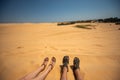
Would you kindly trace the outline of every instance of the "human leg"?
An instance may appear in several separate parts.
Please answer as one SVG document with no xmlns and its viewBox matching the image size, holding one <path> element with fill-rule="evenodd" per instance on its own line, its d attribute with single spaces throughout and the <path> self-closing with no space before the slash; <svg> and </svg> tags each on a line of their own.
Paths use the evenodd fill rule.
<svg viewBox="0 0 120 80">
<path fill-rule="evenodd" d="M 36 70 L 35 71 L 30 73 L 19 80 L 29 80 L 35 78 L 38 74 L 44 70 L 49 60 L 49 58 L 47 56 L 44 60 L 43 64 Z"/>
<path fill-rule="evenodd" d="M 82 80 L 80 73 L 80 69 L 76 69 L 75 71 L 74 69 L 74 73 L 76 77 L 76 80 Z"/>
<path fill-rule="evenodd" d="M 75 57 L 73 62 L 74 66 L 73 64 L 73 70 L 75 77 L 76 80 L 82 80 L 80 73 L 80 69 L 79 66 L 80 62 L 79 58 Z"/>
<path fill-rule="evenodd" d="M 64 56 L 63 60 L 63 64 L 61 77 L 60 80 L 67 80 L 67 76 L 68 68 L 69 60 L 69 56 Z"/>
<path fill-rule="evenodd" d="M 56 62 L 56 58 L 54 57 L 53 56 L 49 65 L 46 70 L 46 72 L 45 70 L 42 74 L 35 78 L 35 80 L 45 80 L 45 79 L 49 73 L 53 68 Z"/>
</svg>

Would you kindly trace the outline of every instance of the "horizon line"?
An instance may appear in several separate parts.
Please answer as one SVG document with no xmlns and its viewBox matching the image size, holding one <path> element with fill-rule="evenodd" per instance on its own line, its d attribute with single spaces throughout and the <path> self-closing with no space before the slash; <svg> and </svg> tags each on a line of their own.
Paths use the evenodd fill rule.
<svg viewBox="0 0 120 80">
<path fill-rule="evenodd" d="M 101 18 L 91 19 L 87 19 L 75 20 L 69 20 L 57 21 L 26 21 L 28 20 L 24 21 L 0 21 L 0 23 L 9 23 L 7 24 L 12 23 L 55 23 L 64 22 L 68 22 L 81 21 L 94 20 L 103 19 L 112 18 L 116 18 L 120 19 L 120 17 L 107 17 L 105 18 Z"/>
</svg>

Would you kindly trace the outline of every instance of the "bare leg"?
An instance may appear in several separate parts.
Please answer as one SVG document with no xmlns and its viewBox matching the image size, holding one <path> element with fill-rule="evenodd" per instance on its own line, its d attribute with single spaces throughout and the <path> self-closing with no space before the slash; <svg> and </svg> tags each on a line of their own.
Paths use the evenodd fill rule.
<svg viewBox="0 0 120 80">
<path fill-rule="evenodd" d="M 75 57 L 73 63 L 74 64 L 73 68 L 74 66 L 73 70 L 75 77 L 76 80 L 82 80 L 80 73 L 80 68 L 79 67 L 80 61 L 78 57 Z"/>
<path fill-rule="evenodd" d="M 55 56 L 54 58 L 53 56 L 50 64 L 46 70 L 46 72 L 45 70 L 42 74 L 35 78 L 35 80 L 45 80 L 45 79 L 49 73 L 53 68 L 55 64 L 56 60 Z"/>
<path fill-rule="evenodd" d="M 67 67 L 63 67 L 62 76 L 61 74 L 61 79 L 59 80 L 67 80 Z"/>
<path fill-rule="evenodd" d="M 67 76 L 68 68 L 69 60 L 69 56 L 64 56 L 63 59 L 63 65 L 62 72 L 60 80 L 67 80 Z"/>
<path fill-rule="evenodd" d="M 75 73 L 76 80 L 82 80 L 80 73 L 80 69 L 76 69 L 75 71 L 74 69 L 74 75 Z"/>
<path fill-rule="evenodd" d="M 35 78 L 38 74 L 44 70 L 49 60 L 47 56 L 44 60 L 43 64 L 36 70 L 35 71 L 30 73 L 19 80 L 29 80 Z"/>
</svg>

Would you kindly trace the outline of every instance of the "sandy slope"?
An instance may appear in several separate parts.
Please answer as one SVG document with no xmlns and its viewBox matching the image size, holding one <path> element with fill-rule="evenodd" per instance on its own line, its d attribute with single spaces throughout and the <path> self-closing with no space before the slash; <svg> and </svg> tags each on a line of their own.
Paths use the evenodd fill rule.
<svg viewBox="0 0 120 80">
<path fill-rule="evenodd" d="M 120 26 L 114 24 L 96 23 L 87 23 L 93 25 L 97 28 L 95 29 L 88 30 L 72 27 L 75 25 L 63 26 L 59 26 L 58 27 L 56 23 L 35 23 L 37 24 L 31 23 L 27 23 L 25 24 L 0 24 L 0 80 L 16 80 L 28 73 L 36 69 L 40 66 L 43 61 L 44 57 L 48 57 L 50 58 L 54 55 L 57 59 L 57 61 L 55 66 L 46 79 L 47 80 L 59 80 L 60 78 L 60 66 L 62 63 L 62 59 L 64 55 L 69 55 L 70 57 L 70 65 L 72 65 L 73 59 L 76 56 L 80 58 L 81 62 L 81 75 L 84 79 L 85 80 L 120 80 L 120 30 L 117 29 L 120 28 Z M 69 66 L 68 80 L 74 80 L 74 77 L 72 71 Z M 86 23 L 81 24 L 83 25 Z"/>
</svg>

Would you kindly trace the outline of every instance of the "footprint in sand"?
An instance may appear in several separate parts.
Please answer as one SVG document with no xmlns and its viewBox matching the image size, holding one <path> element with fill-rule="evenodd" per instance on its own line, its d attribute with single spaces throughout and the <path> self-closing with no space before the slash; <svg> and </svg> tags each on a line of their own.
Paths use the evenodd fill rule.
<svg viewBox="0 0 120 80">
<path fill-rule="evenodd" d="M 103 47 L 103 45 L 97 44 L 94 45 L 98 47 Z"/>
<path fill-rule="evenodd" d="M 17 49 L 20 49 L 25 47 L 18 46 Z"/>
<path fill-rule="evenodd" d="M 47 48 L 47 46 L 44 47 Z"/>
<path fill-rule="evenodd" d="M 49 47 L 54 50 L 58 50 L 58 49 L 52 46 Z"/>
<path fill-rule="evenodd" d="M 30 64 L 34 64 L 35 62 L 34 61 L 30 61 Z"/>
<path fill-rule="evenodd" d="M 60 51 L 70 51 L 67 49 L 63 49 Z"/>
</svg>

